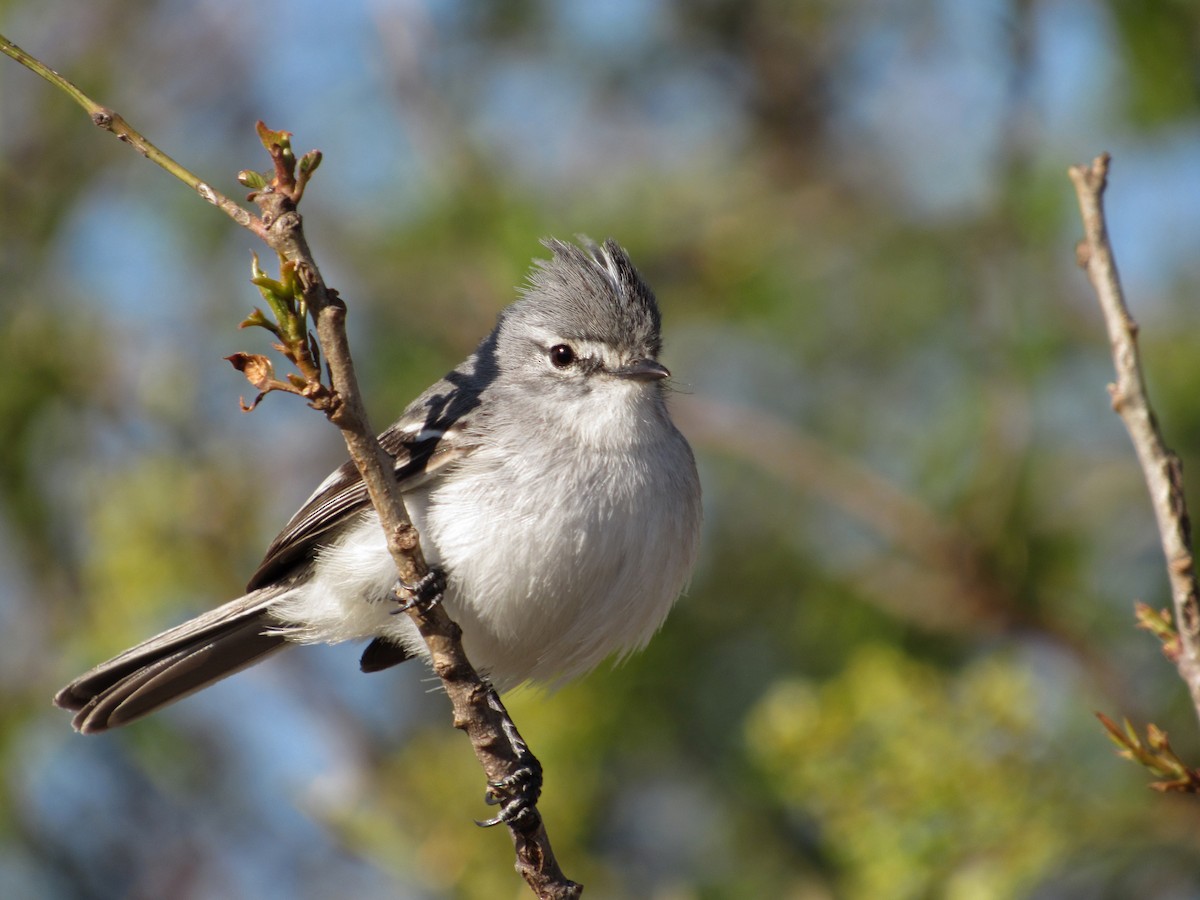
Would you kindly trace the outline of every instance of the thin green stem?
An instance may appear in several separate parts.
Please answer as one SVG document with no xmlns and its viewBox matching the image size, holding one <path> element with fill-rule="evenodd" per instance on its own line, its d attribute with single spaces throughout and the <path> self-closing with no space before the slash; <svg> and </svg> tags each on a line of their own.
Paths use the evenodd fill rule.
<svg viewBox="0 0 1200 900">
<path fill-rule="evenodd" d="M 220 209 L 245 228 L 261 236 L 263 228 L 258 218 L 216 190 L 157 147 L 131 126 L 118 114 L 93 100 L 68 79 L 0 34 L 0 52 L 24 66 L 64 92 L 87 112 L 93 124 L 113 134 L 120 140 L 133 146 L 145 157 L 187 185 L 204 199 Z"/>
<path fill-rule="evenodd" d="M 80 105 L 90 113 L 99 106 L 89 98 L 70 81 L 13 43 L 0 33 L 0 51 L 7 55 L 66 92 Z"/>
</svg>

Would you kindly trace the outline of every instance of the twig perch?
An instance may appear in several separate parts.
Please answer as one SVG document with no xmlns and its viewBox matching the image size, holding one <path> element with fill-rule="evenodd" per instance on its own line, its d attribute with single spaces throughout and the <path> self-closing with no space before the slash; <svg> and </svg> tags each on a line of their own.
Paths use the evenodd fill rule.
<svg viewBox="0 0 1200 900">
<path fill-rule="evenodd" d="M 265 326 L 280 338 L 280 349 L 300 367 L 302 375 L 278 382 L 266 358 L 240 354 L 234 365 L 251 368 L 266 390 L 289 390 L 304 396 L 339 428 L 381 521 L 401 581 L 415 585 L 428 572 L 417 533 L 404 506 L 391 461 L 378 443 L 363 406 L 345 331 L 346 306 L 324 282 L 304 236 L 297 204 L 321 157 L 315 151 L 296 161 L 286 132 L 272 132 L 259 123 L 259 134 L 272 156 L 274 171 L 269 178 L 247 172 L 239 173 L 241 182 L 256 189 L 251 198 L 261 209 L 258 217 L 218 192 L 153 145 L 118 114 L 95 102 L 68 80 L 0 35 L 0 51 L 59 87 L 86 110 L 93 123 L 126 142 L 268 244 L 280 256 L 281 282 L 273 282 L 256 272 L 255 282 L 272 290 L 286 286 L 302 301 L 296 307 L 301 325 L 300 332 L 267 323 L 259 311 L 244 323 Z M 408 609 L 428 646 L 434 667 L 452 704 L 454 725 L 466 732 L 489 783 L 489 795 L 502 800 L 506 790 L 531 763 L 524 744 L 495 692 L 475 671 L 462 649 L 460 630 L 440 605 L 424 608 L 415 603 Z M 539 898 L 578 897 L 583 888 L 565 877 L 557 863 L 536 805 L 507 823 L 517 854 L 517 869 Z M 329 375 L 329 386 L 323 386 L 303 318 L 311 315 Z"/>
<path fill-rule="evenodd" d="M 63 91 L 85 110 L 93 124 L 129 144 L 141 154 L 186 184 L 208 202 L 216 206 L 244 227 L 263 237 L 258 221 L 251 213 L 217 191 L 159 149 L 133 128 L 118 114 L 94 101 L 69 80 L 0 34 L 0 52 L 10 57 Z"/>
<path fill-rule="evenodd" d="M 1078 262 L 1086 271 L 1100 303 L 1108 331 L 1117 379 L 1109 388 L 1112 404 L 1130 435 L 1148 487 L 1166 560 L 1178 636 L 1177 642 L 1155 629 L 1187 686 L 1198 715 L 1200 711 L 1200 598 L 1191 543 L 1190 524 L 1184 493 L 1181 464 L 1177 455 L 1166 447 L 1150 404 L 1142 371 L 1137 342 L 1138 327 L 1126 305 L 1106 227 L 1103 203 L 1110 157 L 1103 153 L 1089 165 L 1070 166 L 1069 173 L 1078 197 L 1085 234 L 1077 249 Z"/>
</svg>

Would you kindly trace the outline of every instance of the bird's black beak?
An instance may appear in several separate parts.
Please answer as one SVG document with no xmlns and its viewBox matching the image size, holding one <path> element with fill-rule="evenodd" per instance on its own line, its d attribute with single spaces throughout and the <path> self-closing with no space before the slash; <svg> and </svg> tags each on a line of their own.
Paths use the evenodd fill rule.
<svg viewBox="0 0 1200 900">
<path fill-rule="evenodd" d="M 656 360 L 645 358 L 632 360 L 628 365 L 613 370 L 613 374 L 622 378 L 643 381 L 655 381 L 670 377 L 670 371 Z"/>
</svg>

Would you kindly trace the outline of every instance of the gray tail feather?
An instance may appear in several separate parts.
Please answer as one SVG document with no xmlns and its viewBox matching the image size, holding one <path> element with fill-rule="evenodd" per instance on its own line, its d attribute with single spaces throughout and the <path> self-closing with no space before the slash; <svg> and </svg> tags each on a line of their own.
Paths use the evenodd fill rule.
<svg viewBox="0 0 1200 900">
<path fill-rule="evenodd" d="M 239 598 L 148 640 L 85 673 L 60 690 L 54 698 L 55 705 L 76 712 L 72 725 L 82 733 L 95 733 L 128 724 L 198 690 L 259 661 L 289 644 L 279 630 L 282 624 L 268 616 L 269 607 L 285 590 L 277 587 L 268 587 Z"/>
</svg>

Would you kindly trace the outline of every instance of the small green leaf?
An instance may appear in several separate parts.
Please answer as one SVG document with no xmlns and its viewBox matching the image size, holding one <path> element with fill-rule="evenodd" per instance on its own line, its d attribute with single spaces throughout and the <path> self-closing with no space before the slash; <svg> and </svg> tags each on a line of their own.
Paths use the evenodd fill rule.
<svg viewBox="0 0 1200 900">
<path fill-rule="evenodd" d="M 313 149 L 303 155 L 299 162 L 299 169 L 301 174 L 310 177 L 316 171 L 323 159 L 322 151 Z"/>
<path fill-rule="evenodd" d="M 251 170 L 242 170 L 237 175 L 237 179 L 240 184 L 253 190 L 260 190 L 267 186 L 267 180 L 263 174 L 259 172 Z"/>
<path fill-rule="evenodd" d="M 259 120 L 256 124 L 256 131 L 264 147 L 269 151 L 274 147 L 279 147 L 281 151 L 291 154 L 290 139 L 293 133 L 286 131 L 276 131 L 268 128 L 263 121 Z"/>
<path fill-rule="evenodd" d="M 1162 792 L 1179 792 L 1200 793 L 1200 770 L 1188 767 L 1178 756 L 1170 745 L 1167 733 L 1155 724 L 1149 723 L 1146 728 L 1146 738 L 1144 744 L 1129 720 L 1124 719 L 1124 730 L 1102 713 L 1095 713 L 1111 738 L 1120 748 L 1118 755 L 1140 764 L 1158 777 L 1170 777 L 1170 780 L 1151 783 L 1150 787 Z"/>
<path fill-rule="evenodd" d="M 252 283 L 257 283 L 257 280 L 265 277 L 266 273 L 261 268 L 258 255 L 255 251 L 251 251 L 252 259 Z"/>
<path fill-rule="evenodd" d="M 1149 723 L 1146 730 L 1147 734 L 1147 742 L 1150 748 L 1157 753 L 1161 753 L 1165 751 L 1170 751 L 1169 741 L 1166 732 L 1161 729 L 1153 723 Z"/>
</svg>

